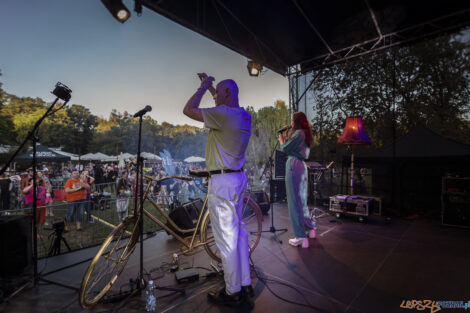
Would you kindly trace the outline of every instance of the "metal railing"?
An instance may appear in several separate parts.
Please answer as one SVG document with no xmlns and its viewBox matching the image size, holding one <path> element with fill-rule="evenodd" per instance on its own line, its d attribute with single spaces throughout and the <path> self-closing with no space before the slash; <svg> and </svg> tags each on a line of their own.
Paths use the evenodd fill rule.
<svg viewBox="0 0 470 313">
<path fill-rule="evenodd" d="M 45 215 L 45 224 L 38 224 L 38 238 L 37 245 L 39 258 L 43 258 L 53 253 L 53 245 L 59 231 L 70 247 L 71 251 L 77 250 L 101 244 L 111 231 L 120 224 L 118 213 L 116 207 L 116 197 L 106 196 L 100 195 L 99 197 L 80 202 L 83 206 L 83 217 L 78 230 L 77 217 L 66 223 L 67 209 L 68 202 L 64 201 L 56 202 L 47 206 L 38 207 L 38 211 Z M 187 195 L 180 193 L 175 196 L 167 196 L 153 195 L 152 197 L 168 214 L 171 205 L 177 201 L 181 203 L 185 202 Z M 19 214 L 32 216 L 32 208 L 18 208 L 16 209 L 0 211 L 0 215 L 12 215 Z M 159 226 L 147 218 L 144 218 L 144 232 L 152 232 L 160 230 Z M 163 221 L 166 222 L 149 201 L 145 199 L 144 204 L 144 208 Z M 134 198 L 130 197 L 128 203 L 128 214 L 132 216 L 134 208 Z M 60 244 L 60 254 L 70 252 L 62 241 Z M 205 194 L 201 192 L 193 196 L 204 198 Z M 62 231 L 59 230 L 64 226 L 63 221 L 68 227 Z"/>
</svg>

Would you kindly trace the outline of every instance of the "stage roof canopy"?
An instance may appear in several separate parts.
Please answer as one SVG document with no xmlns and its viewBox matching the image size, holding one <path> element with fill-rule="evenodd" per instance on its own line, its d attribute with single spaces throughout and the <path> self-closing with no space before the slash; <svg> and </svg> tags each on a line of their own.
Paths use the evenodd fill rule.
<svg viewBox="0 0 470 313">
<path fill-rule="evenodd" d="M 421 40 L 449 32 L 454 32 L 470 24 L 470 0 L 439 0 L 435 1 L 415 0 L 339 0 L 323 1 L 301 0 L 239 0 L 235 1 L 225 0 L 142 0 L 143 5 L 154 11 L 279 73 L 284 75 L 291 66 L 300 65 L 300 69 L 304 72 L 391 47 Z"/>
</svg>

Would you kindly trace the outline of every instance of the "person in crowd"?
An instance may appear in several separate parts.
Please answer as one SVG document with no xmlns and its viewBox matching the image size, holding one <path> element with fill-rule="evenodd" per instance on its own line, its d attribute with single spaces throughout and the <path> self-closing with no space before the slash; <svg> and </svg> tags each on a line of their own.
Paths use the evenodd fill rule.
<svg viewBox="0 0 470 313">
<path fill-rule="evenodd" d="M 225 287 L 217 291 L 208 292 L 208 300 L 221 305 L 237 306 L 246 301 L 250 303 L 253 295 L 253 290 L 251 283 L 247 232 L 241 216 L 244 194 L 247 187 L 247 179 L 243 171 L 245 163 L 245 153 L 251 134 L 251 115 L 239 106 L 238 95 L 238 85 L 232 80 L 224 80 L 218 83 L 216 88 L 212 87 L 213 77 L 209 77 L 205 74 L 198 74 L 201 80 L 201 86 L 188 101 L 182 113 L 193 119 L 202 122 L 209 130 L 205 151 L 206 167 L 210 174 L 210 178 L 207 203 L 210 214 L 212 229 L 216 244 L 220 252 L 224 271 Z M 201 100 L 207 89 L 213 95 L 215 102 L 215 107 L 204 109 L 199 108 Z"/>
<path fill-rule="evenodd" d="M 136 170 L 132 168 L 128 172 L 128 180 L 131 185 L 135 184 L 136 174 Z"/>
<path fill-rule="evenodd" d="M 284 132 L 280 132 L 278 138 L 281 145 L 279 149 L 288 155 L 285 172 L 286 193 L 289 213 L 294 233 L 295 238 L 289 239 L 289 244 L 295 246 L 301 246 L 308 249 L 309 245 L 308 237 L 315 238 L 315 231 L 313 228 L 307 204 L 308 188 L 308 171 L 304 161 L 308 158 L 313 139 L 312 130 L 306 116 L 303 112 L 297 112 L 293 114 L 290 129 L 286 127 L 287 133 L 284 138 Z"/>
<path fill-rule="evenodd" d="M 95 175 L 96 189 L 100 192 L 104 191 L 103 190 L 104 176 L 102 165 L 101 163 L 97 163 L 95 166 Z"/>
<path fill-rule="evenodd" d="M 23 189 L 29 185 L 29 180 L 32 176 L 33 178 L 33 170 L 32 168 L 28 168 L 25 173 L 23 173 L 21 181 L 20 189 L 21 187 L 21 192 L 23 195 Z"/>
<path fill-rule="evenodd" d="M 112 166 L 108 166 L 107 169 L 105 176 L 106 176 L 106 182 L 111 188 L 111 192 L 115 192 L 116 190 L 116 183 L 117 173 L 113 168 Z"/>
<path fill-rule="evenodd" d="M 44 181 L 37 175 L 36 184 L 36 222 L 38 233 L 38 238 L 42 237 L 43 226 L 45 222 L 46 211 L 45 207 L 46 199 L 46 194 L 48 190 L 44 185 Z M 28 181 L 28 185 L 23 189 L 23 193 L 25 197 L 25 208 L 32 208 L 33 206 L 34 193 L 33 184 L 33 177 L 30 177 Z M 30 215 L 34 214 L 31 211 Z"/>
<path fill-rule="evenodd" d="M 86 197 L 84 205 L 84 209 L 86 216 L 87 220 L 90 224 L 91 223 L 95 222 L 91 215 L 91 210 L 92 204 L 91 199 L 91 185 L 94 183 L 95 179 L 88 174 L 90 173 L 86 170 L 81 173 L 80 177 L 81 181 L 83 181 L 87 183 L 90 188 L 86 189 L 85 188 L 86 196 Z"/>
<path fill-rule="evenodd" d="M 50 216 L 53 217 L 54 215 L 52 205 L 53 201 L 52 192 L 53 190 L 51 182 L 49 178 L 49 169 L 45 166 L 42 171 L 37 173 L 42 179 L 44 183 L 44 185 L 47 189 L 46 197 L 45 201 L 46 211 L 46 216 Z"/>
<path fill-rule="evenodd" d="M 1 175 L 0 180 L 0 206 L 1 204 L 0 210 L 9 210 L 10 208 L 10 203 L 11 193 L 13 186 L 12 181 L 8 176 L 7 172 L 5 172 Z"/>
<path fill-rule="evenodd" d="M 168 199 L 169 193 L 168 187 L 170 183 L 170 180 L 163 180 L 165 181 L 158 182 L 156 187 L 159 194 L 159 203 L 165 205 L 169 204 L 168 203 Z M 158 178 L 162 178 L 167 176 L 166 172 L 163 170 L 161 170 L 159 174 Z"/>
<path fill-rule="evenodd" d="M 171 179 L 168 185 L 169 192 L 168 197 L 169 195 L 169 203 L 170 205 L 178 201 L 177 196 L 181 187 L 181 181 L 177 179 Z"/>
<path fill-rule="evenodd" d="M 86 182 L 80 178 L 78 170 L 73 169 L 71 178 L 66 181 L 65 188 L 67 207 L 66 222 L 67 224 L 65 230 L 68 231 L 71 223 L 76 221 L 76 230 L 79 231 L 81 230 L 81 223 L 83 219 L 84 202 L 86 199 L 86 189 L 89 189 L 90 187 Z"/>
<path fill-rule="evenodd" d="M 64 180 L 67 180 L 71 178 L 71 174 L 69 170 L 69 168 L 65 167 L 63 170 L 63 176 Z"/>
<path fill-rule="evenodd" d="M 128 174 L 125 170 L 121 172 L 121 177 L 118 181 L 117 186 L 117 191 L 116 208 L 120 223 L 128 216 L 129 199 L 131 191 L 131 186 L 128 180 Z"/>
</svg>

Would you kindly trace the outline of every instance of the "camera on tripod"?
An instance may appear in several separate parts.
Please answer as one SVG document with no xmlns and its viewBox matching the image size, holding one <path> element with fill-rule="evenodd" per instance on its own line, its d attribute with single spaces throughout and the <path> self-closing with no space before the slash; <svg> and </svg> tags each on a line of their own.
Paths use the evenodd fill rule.
<svg viewBox="0 0 470 313">
<path fill-rule="evenodd" d="M 62 233 L 64 231 L 65 227 L 65 222 L 63 221 L 57 221 L 59 222 L 54 222 L 52 225 L 52 227 L 55 233 Z"/>
<path fill-rule="evenodd" d="M 61 243 L 62 241 L 65 245 L 69 252 L 71 252 L 71 249 L 66 240 L 63 236 L 63 233 L 65 229 L 65 223 L 62 219 L 62 221 L 57 221 L 52 224 L 52 229 L 55 231 L 49 235 L 53 240 L 53 242 L 49 250 L 48 255 L 48 256 L 52 256 L 59 255 L 61 252 Z"/>
</svg>

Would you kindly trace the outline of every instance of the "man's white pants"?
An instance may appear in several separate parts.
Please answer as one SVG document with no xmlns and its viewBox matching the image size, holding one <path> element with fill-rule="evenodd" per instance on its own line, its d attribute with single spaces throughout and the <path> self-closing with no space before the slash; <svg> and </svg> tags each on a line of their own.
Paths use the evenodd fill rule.
<svg viewBox="0 0 470 313">
<path fill-rule="evenodd" d="M 211 224 L 216 244 L 221 254 L 222 263 L 224 271 L 224 277 L 226 285 L 226 293 L 231 294 L 241 291 L 241 286 L 246 286 L 251 285 L 249 258 L 249 252 L 247 232 L 242 219 L 243 199 L 247 184 L 246 175 L 242 172 L 236 172 L 225 174 L 219 174 L 211 176 L 209 183 L 208 194 L 208 206 L 210 214 Z"/>
</svg>

